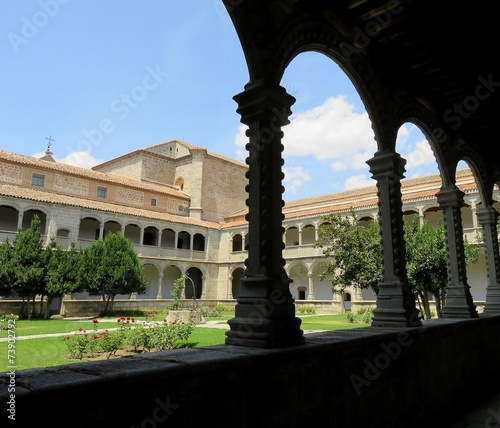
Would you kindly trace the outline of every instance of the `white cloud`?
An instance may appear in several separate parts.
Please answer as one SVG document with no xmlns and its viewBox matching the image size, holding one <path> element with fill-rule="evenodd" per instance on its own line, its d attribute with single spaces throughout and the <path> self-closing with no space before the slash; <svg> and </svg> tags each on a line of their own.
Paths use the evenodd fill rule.
<svg viewBox="0 0 500 428">
<path fill-rule="evenodd" d="M 311 182 L 307 185 L 316 190 L 321 189 L 327 190 L 325 183 L 329 183 L 337 192 L 337 187 L 343 181 L 344 190 L 374 185 L 375 181 L 370 177 L 369 168 L 366 162 L 375 155 L 378 148 L 367 112 L 349 103 L 344 95 L 327 98 L 323 104 L 308 110 L 292 115 L 290 124 L 283 127 L 284 137 L 282 142 L 284 146 L 283 158 L 287 161 L 293 158 L 294 168 L 289 168 L 285 175 L 286 191 L 292 193 L 300 189 L 300 193 L 306 189 L 305 182 Z M 425 175 L 430 167 L 436 164 L 430 145 L 419 128 L 411 123 L 405 123 L 399 128 L 396 144 L 397 152 L 407 160 L 406 169 L 414 169 L 409 173 L 418 173 Z M 241 125 L 235 138 L 237 158 L 243 162 L 248 155 L 245 145 L 249 142 L 245 133 L 247 126 Z M 307 167 L 314 168 L 314 177 L 330 177 L 321 183 L 315 183 L 307 171 Z M 354 170 L 365 172 L 361 175 L 351 175 Z M 306 160 L 310 163 L 300 165 L 301 161 Z M 336 173 L 334 177 L 330 179 L 332 171 Z M 311 161 L 312 156 L 318 162 Z"/>
<path fill-rule="evenodd" d="M 346 190 L 363 187 L 372 186 L 376 184 L 374 180 L 370 178 L 369 177 L 368 179 L 366 175 L 355 175 L 348 177 L 344 182 L 344 186 L 345 190 Z"/>
<path fill-rule="evenodd" d="M 435 158 L 430 146 L 429 142 L 425 139 L 415 142 L 414 149 L 409 153 L 407 153 L 405 157 L 407 161 L 406 169 L 410 168 L 414 168 L 423 165 L 429 165 L 436 164 Z"/>
<path fill-rule="evenodd" d="M 283 129 L 285 135 L 283 139 L 284 151 L 287 156 L 296 156 L 313 155 L 320 160 L 325 159 L 340 160 L 344 162 L 355 152 L 368 150 L 372 152 L 376 151 L 376 144 L 370 122 L 366 112 L 358 113 L 353 105 L 348 103 L 345 96 L 329 97 L 322 105 L 306 111 L 298 113 L 291 118 L 291 123 Z"/>
<path fill-rule="evenodd" d="M 345 162 L 337 161 L 336 161 L 331 164 L 331 168 L 335 171 L 342 171 L 347 169 L 348 167 Z"/>
<path fill-rule="evenodd" d="M 90 155 L 90 153 L 86 151 L 75 151 L 63 158 L 56 158 L 54 155 L 54 159 L 59 163 L 90 169 L 94 166 L 104 162 L 105 161 L 97 159 Z M 41 153 L 36 153 L 32 156 L 35 157 L 40 158 L 45 155 L 45 152 Z"/>
<path fill-rule="evenodd" d="M 358 113 L 353 105 L 348 103 L 345 96 L 329 97 L 322 105 L 306 111 L 297 113 L 291 117 L 291 123 L 283 128 L 284 136 L 283 141 L 285 157 L 296 157 L 314 155 L 318 160 L 331 159 L 349 163 L 349 159 L 356 153 L 360 151 L 369 151 L 373 154 L 376 150 L 376 144 L 370 122 L 366 112 Z M 235 145 L 239 148 L 244 148 L 249 139 L 245 134 L 247 127 L 241 125 L 235 140 Z M 239 151 L 239 156 L 243 155 Z"/>
<path fill-rule="evenodd" d="M 283 183 L 287 192 L 291 193 L 295 193 L 304 183 L 310 181 L 311 177 L 307 171 L 303 167 L 299 166 L 300 167 L 283 167 L 284 176 Z"/>
</svg>

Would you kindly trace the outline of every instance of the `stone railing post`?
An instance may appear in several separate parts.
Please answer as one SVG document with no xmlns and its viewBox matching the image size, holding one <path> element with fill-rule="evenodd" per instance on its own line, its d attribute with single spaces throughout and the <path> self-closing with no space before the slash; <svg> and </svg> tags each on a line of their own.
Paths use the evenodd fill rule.
<svg viewBox="0 0 500 428">
<path fill-rule="evenodd" d="M 281 142 L 283 135 L 281 127 L 289 123 L 290 107 L 296 101 L 279 85 L 260 81 L 248 83 L 243 92 L 234 97 L 239 107 L 237 111 L 241 114 L 241 122 L 248 125 L 247 135 L 250 139 L 246 147 L 249 153 L 246 161 L 249 167 L 247 174 L 248 182 L 247 189 L 249 196 L 247 200 L 249 229 L 247 246 L 248 250 L 248 257 L 245 261 L 246 268 L 245 275 L 241 282 L 241 290 L 237 298 L 234 318 L 228 321 L 230 329 L 226 334 L 226 344 L 259 347 L 285 347 L 304 343 L 303 332 L 300 328 L 301 319 L 295 316 L 295 307 L 293 298 L 289 290 L 290 280 L 284 269 L 285 261 L 282 255 L 284 246 L 282 237 L 284 232 L 282 208 L 284 204 L 282 197 L 284 189 L 282 185 L 283 146 Z"/>
<path fill-rule="evenodd" d="M 461 214 L 461 209 L 464 199 L 464 193 L 454 186 L 453 187 L 443 188 L 436 194 L 437 200 L 443 212 L 448 258 L 448 283 L 446 289 L 446 298 L 443 313 L 443 318 L 470 318 L 477 317 L 477 312 L 470 291 L 470 287 L 467 281 L 464 245 L 463 228 Z"/>
<path fill-rule="evenodd" d="M 404 176 L 404 166 L 406 162 L 399 154 L 391 152 L 382 152 L 377 154 L 371 159 L 367 161 L 373 178 L 377 181 L 379 212 L 378 219 L 381 228 L 382 256 L 383 270 L 377 298 L 377 303 L 372 322 L 372 326 L 379 326 L 383 327 L 398 326 L 410 327 L 422 325 L 419 316 L 419 312 L 415 304 L 415 299 L 407 278 L 403 222 L 401 180 Z"/>
</svg>

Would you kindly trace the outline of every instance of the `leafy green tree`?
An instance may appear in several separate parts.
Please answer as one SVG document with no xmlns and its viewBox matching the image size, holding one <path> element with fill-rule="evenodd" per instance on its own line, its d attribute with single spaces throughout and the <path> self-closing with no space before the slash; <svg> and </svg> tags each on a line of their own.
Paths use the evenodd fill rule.
<svg viewBox="0 0 500 428">
<path fill-rule="evenodd" d="M 78 286 L 92 294 L 99 294 L 104 302 L 103 314 L 112 313 L 115 296 L 121 294 L 144 293 L 148 284 L 136 253 L 130 241 L 119 233 L 111 233 L 103 240 L 95 241 L 91 246 L 87 247 L 82 251 L 81 262 L 79 266 Z"/>
<path fill-rule="evenodd" d="M 65 295 L 84 290 L 78 289 L 78 269 L 79 265 L 80 251 L 76 248 L 76 244 L 72 241 L 69 250 L 64 250 L 61 246 L 56 243 L 55 238 L 52 238 L 46 248 L 46 254 L 47 272 L 45 293 L 47 297 L 47 304 L 44 318 L 48 318 L 49 312 L 53 299 L 60 298 L 62 304 L 62 299 Z"/>
<path fill-rule="evenodd" d="M 442 310 L 442 303 L 444 299 L 445 290 L 447 282 L 447 255 L 445 234 L 442 222 L 439 222 L 438 227 L 434 228 L 426 221 L 421 224 L 418 216 L 415 216 L 411 222 L 406 221 L 404 223 L 408 278 L 414 292 L 417 296 L 423 313 L 427 319 L 431 318 L 431 313 L 429 301 L 430 295 L 434 295 L 436 300 L 436 306 L 437 316 L 441 318 Z"/>
<path fill-rule="evenodd" d="M 426 221 L 421 222 L 416 214 L 410 222 L 405 222 L 405 238 L 407 257 L 407 267 L 408 277 L 413 289 L 421 303 L 425 317 L 429 319 L 431 315 L 429 300 L 431 294 L 435 298 L 437 317 L 441 318 L 445 298 L 448 275 L 448 263 L 445 230 L 441 220 L 435 228 Z M 472 245 L 464 236 L 464 248 L 466 264 L 472 264 L 477 262 L 481 251 L 479 245 Z"/>
<path fill-rule="evenodd" d="M 13 286 L 15 278 L 14 272 L 14 268 L 12 262 L 13 252 L 13 248 L 7 237 L 2 245 L 0 243 L 0 296 L 5 297 L 10 297 L 13 292 Z"/>
<path fill-rule="evenodd" d="M 371 222 L 366 227 L 360 224 L 352 210 L 350 218 L 343 218 L 336 216 L 325 216 L 326 223 L 320 227 L 317 246 L 325 248 L 323 252 L 327 258 L 320 279 L 328 278 L 334 292 L 342 292 L 348 285 L 362 289 L 371 288 L 377 293 L 382 269 L 380 230 L 379 222 Z M 437 227 L 433 227 L 425 220 L 421 225 L 417 214 L 410 222 L 404 222 L 407 276 L 412 289 L 422 306 L 422 311 L 426 318 L 431 318 L 429 299 L 431 295 L 435 296 L 437 316 L 441 318 L 448 278 L 446 238 L 443 224 L 440 221 Z M 479 247 L 471 244 L 464 237 L 464 248 L 467 264 L 478 262 L 480 251 Z"/>
<path fill-rule="evenodd" d="M 181 309 L 182 303 L 182 298 L 185 285 L 184 286 L 185 278 L 184 276 L 178 278 L 174 281 L 173 288 L 171 292 L 171 296 L 172 300 L 168 308 L 168 309 L 172 310 L 176 310 Z"/>
<path fill-rule="evenodd" d="M 352 209 L 350 217 L 342 217 L 335 215 L 325 216 L 325 223 L 320 226 L 318 240 L 315 247 L 322 247 L 326 260 L 322 265 L 324 270 L 320 275 L 321 280 L 328 279 L 332 287 L 332 291 L 341 293 L 349 286 L 362 289 L 371 289 L 378 294 L 378 285 L 381 279 L 382 266 L 380 236 L 380 229 L 377 222 L 371 222 L 366 226 L 361 225 L 357 220 L 355 213 Z"/>
<path fill-rule="evenodd" d="M 14 238 L 12 245 L 12 263 L 15 268 L 15 277 L 13 285 L 13 295 L 22 298 L 24 303 L 22 311 L 26 314 L 28 318 L 32 318 L 35 312 L 35 303 L 36 295 L 44 295 L 44 280 L 47 268 L 44 262 L 44 250 L 40 228 L 41 223 L 39 217 L 35 215 L 29 228 L 24 231 L 19 230 Z"/>
</svg>

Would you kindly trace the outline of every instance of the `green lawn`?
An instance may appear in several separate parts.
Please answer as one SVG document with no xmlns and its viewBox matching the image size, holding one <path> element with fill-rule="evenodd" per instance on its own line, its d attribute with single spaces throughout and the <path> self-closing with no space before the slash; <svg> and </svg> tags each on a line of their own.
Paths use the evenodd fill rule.
<svg viewBox="0 0 500 428">
<path fill-rule="evenodd" d="M 16 370 L 41 367 L 51 367 L 60 365 L 77 363 L 88 360 L 73 360 L 65 357 L 68 351 L 65 341 L 65 335 L 51 337 L 27 339 L 16 339 L 15 344 Z M 76 331 L 81 328 L 90 332 L 94 330 L 94 323 L 90 320 L 80 321 L 58 320 L 18 320 L 16 324 L 15 332 L 16 337 L 40 334 L 69 333 Z M 335 330 L 365 327 L 369 325 L 361 322 L 353 323 L 348 323 L 346 314 L 341 315 L 304 315 L 299 317 L 302 319 L 301 330 Z M 189 346 L 198 347 L 223 344 L 225 339 L 225 329 L 220 328 L 196 327 L 189 338 Z M 0 345 L 0 372 L 8 371 L 8 343 L 4 340 Z M 119 326 L 115 319 L 101 320 L 97 324 L 99 328 L 114 328 Z M 233 317 L 234 313 L 229 312 L 218 318 L 207 318 L 206 321 L 215 321 L 219 324 L 226 324 L 228 319 Z M 7 338 L 7 331 L 0 329 L 0 338 Z"/>
</svg>

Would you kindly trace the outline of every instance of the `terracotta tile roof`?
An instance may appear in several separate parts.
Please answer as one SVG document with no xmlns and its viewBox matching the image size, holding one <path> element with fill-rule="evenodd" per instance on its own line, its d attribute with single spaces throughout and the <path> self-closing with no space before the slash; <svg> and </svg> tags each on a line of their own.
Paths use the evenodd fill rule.
<svg viewBox="0 0 500 428">
<path fill-rule="evenodd" d="M 160 185 L 145 183 L 135 180 L 78 167 L 60 163 L 48 161 L 41 159 L 0 150 L 0 160 L 4 160 L 36 168 L 45 169 L 78 176 L 103 182 L 131 187 L 167 195 L 185 200 L 191 199 L 185 193 L 170 187 Z"/>
<path fill-rule="evenodd" d="M 97 201 L 54 193 L 52 192 L 6 184 L 0 185 L 0 195 L 48 203 L 57 204 L 107 212 L 123 214 L 138 217 L 169 222 L 172 222 L 209 228 L 220 228 L 219 223 L 199 220 L 188 217 L 177 216 L 172 214 L 158 212 L 115 204 Z"/>
<path fill-rule="evenodd" d="M 144 152 L 151 154 L 150 149 L 155 148 L 161 146 L 165 144 L 176 143 L 181 145 L 185 147 L 190 150 L 202 150 L 206 152 L 207 156 L 223 160 L 229 163 L 248 169 L 248 166 L 242 163 L 228 157 L 207 151 L 204 147 L 198 146 L 193 145 L 178 139 L 174 139 L 169 141 L 145 147 L 128 153 L 95 166 L 92 168 L 97 170 L 104 166 L 113 164 L 122 159 L 134 156 Z M 186 157 L 180 157 L 175 159 L 177 160 L 182 159 Z"/>
<path fill-rule="evenodd" d="M 375 185 L 345 191 L 286 202 L 283 212 L 286 219 L 301 217 L 308 217 L 324 215 L 334 212 L 348 212 L 351 208 L 371 208 L 376 209 L 378 202 L 376 185 Z M 426 176 L 401 180 L 403 204 L 419 200 L 427 200 L 434 197 L 443 185 L 439 173 Z M 466 168 L 457 171 L 456 176 L 457 187 L 465 193 L 476 191 L 477 187 L 471 171 Z M 248 223 L 243 216 L 249 211 L 246 209 L 226 218 L 224 227 L 234 227 L 244 225 Z"/>
</svg>

